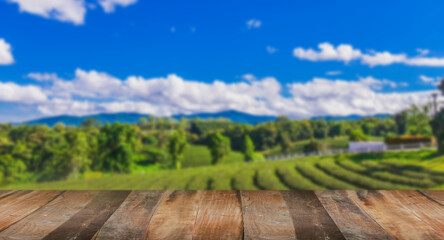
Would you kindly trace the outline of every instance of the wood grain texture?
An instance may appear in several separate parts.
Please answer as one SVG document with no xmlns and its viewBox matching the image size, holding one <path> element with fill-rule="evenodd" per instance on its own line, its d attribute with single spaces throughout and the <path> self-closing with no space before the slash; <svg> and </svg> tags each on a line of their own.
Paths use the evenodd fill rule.
<svg viewBox="0 0 444 240">
<path fill-rule="evenodd" d="M 320 201 L 341 231 L 346 238 L 352 240 L 363 240 L 367 239 L 376 240 L 393 239 L 388 233 L 356 205 L 347 195 L 345 191 L 333 191 L 315 191 Z"/>
<path fill-rule="evenodd" d="M 427 197 L 417 191 L 384 191 L 383 194 L 390 197 L 394 199 L 403 206 L 416 216 L 424 223 L 430 226 L 435 230 L 436 234 L 440 239 L 444 239 L 444 208 L 441 204 L 431 200 Z"/>
<path fill-rule="evenodd" d="M 334 240 L 345 239 L 343 235 L 329 215 L 313 191 L 280 191 L 288 207 L 293 223 L 297 238 L 298 239 L 327 239 Z"/>
<path fill-rule="evenodd" d="M 49 203 L 15 224 L 6 229 L 0 233 L 0 239 L 41 239 L 68 220 L 71 217 L 85 207 L 89 203 L 92 198 L 98 194 L 98 191 L 69 191 L 62 194 Z"/>
<path fill-rule="evenodd" d="M 440 190 L 422 190 L 424 191 L 419 191 L 423 194 L 433 200 L 439 203 L 444 206 L 444 191 Z"/>
<path fill-rule="evenodd" d="M 12 193 L 14 191 L 4 190 L 0 190 L 0 199 Z"/>
<path fill-rule="evenodd" d="M 296 239 L 296 236 L 291 217 L 288 209 L 279 191 L 241 191 L 244 223 L 244 239 Z"/>
<path fill-rule="evenodd" d="M 428 225 L 414 212 L 389 194 L 390 191 L 365 190 L 363 191 L 347 191 L 350 198 L 362 209 L 370 216 L 392 236 L 396 239 L 443 239 L 442 235 L 437 233 L 433 227 Z"/>
<path fill-rule="evenodd" d="M 144 239 L 147 231 L 148 225 L 155 209 L 164 192 L 162 191 L 132 191 L 128 197 L 108 220 L 96 235 L 95 239 L 101 239 L 105 240 L 112 239 Z"/>
<path fill-rule="evenodd" d="M 1 199 L 0 200 L 0 231 L 4 230 L 11 225 L 17 222 L 45 205 L 54 199 L 64 191 L 17 191 Z"/>
<path fill-rule="evenodd" d="M 71 239 L 91 239 L 102 226 L 127 197 L 131 191 L 103 191 L 93 198 L 86 207 L 81 210 L 67 221 L 42 239 L 52 239 L 56 240 Z"/>
<path fill-rule="evenodd" d="M 148 227 L 146 239 L 192 239 L 196 217 L 197 215 L 202 195 L 202 191 L 168 191 L 166 195 L 159 204 L 156 211 L 152 217 Z"/>
<path fill-rule="evenodd" d="M 200 239 L 204 240 L 211 239 L 242 239 L 243 235 L 242 207 L 240 193 L 239 191 L 204 191 L 196 222 L 193 240 L 194 239 Z"/>
</svg>

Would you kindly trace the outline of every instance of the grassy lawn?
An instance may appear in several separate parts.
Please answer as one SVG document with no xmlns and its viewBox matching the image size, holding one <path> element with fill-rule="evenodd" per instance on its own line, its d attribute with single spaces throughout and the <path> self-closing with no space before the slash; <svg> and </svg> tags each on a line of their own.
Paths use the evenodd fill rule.
<svg viewBox="0 0 444 240">
<path fill-rule="evenodd" d="M 250 163 L 242 162 L 238 154 L 233 153 L 237 160 L 226 161 L 231 163 L 212 166 L 189 167 L 181 170 L 162 170 L 140 171 L 130 174 L 94 174 L 83 179 L 29 184 L 3 186 L 2 189 L 93 189 L 97 190 L 112 189 L 156 190 L 169 189 L 444 189 L 444 158 L 436 156 L 434 151 L 425 150 L 410 152 L 389 152 L 381 154 L 350 154 L 337 156 L 317 157 L 312 157 L 281 161 L 255 162 Z M 186 159 L 196 159 L 195 166 L 206 161 L 210 161 L 204 147 L 197 147 L 198 153 L 188 153 Z"/>
</svg>

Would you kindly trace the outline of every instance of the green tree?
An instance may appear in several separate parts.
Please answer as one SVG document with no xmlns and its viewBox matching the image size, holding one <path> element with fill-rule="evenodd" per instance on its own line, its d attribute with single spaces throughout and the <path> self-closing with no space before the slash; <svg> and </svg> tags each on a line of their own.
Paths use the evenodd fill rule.
<svg viewBox="0 0 444 240">
<path fill-rule="evenodd" d="M 292 144 L 291 140 L 288 133 L 286 132 L 280 132 L 279 137 L 279 144 L 281 147 L 281 149 L 282 153 L 287 154 L 289 153 L 290 148 Z"/>
<path fill-rule="evenodd" d="M 339 122 L 334 122 L 336 123 L 332 123 L 331 127 L 329 129 L 329 136 L 331 137 L 335 137 L 344 135 L 344 128 L 343 123 Z"/>
<path fill-rule="evenodd" d="M 350 132 L 349 139 L 351 141 L 366 141 L 368 140 L 368 136 L 361 130 L 363 129 L 358 128 L 356 129 L 355 129 Z"/>
<path fill-rule="evenodd" d="M 304 153 L 308 154 L 309 153 L 315 152 L 319 152 L 325 149 L 324 148 L 323 144 L 318 140 L 314 139 L 311 140 L 310 140 L 308 144 L 304 145 L 303 149 Z"/>
<path fill-rule="evenodd" d="M 181 169 L 182 160 L 183 158 L 183 154 L 185 150 L 187 145 L 187 141 L 185 133 L 183 130 L 176 130 L 171 134 L 169 138 L 169 142 L 167 147 L 175 168 L 177 169 Z"/>
<path fill-rule="evenodd" d="M 443 155 L 444 155 L 444 109 L 441 109 L 433 118 L 430 123 L 433 130 L 433 132 L 437 140 L 438 148 L 438 154 Z M 441 91 L 442 95 L 444 95 L 444 78 L 443 78 L 437 88 Z"/>
<path fill-rule="evenodd" d="M 326 121 L 324 120 L 315 120 L 311 122 L 314 137 L 318 139 L 323 139 L 327 137 L 328 131 L 328 125 Z"/>
<path fill-rule="evenodd" d="M 126 124 L 114 123 L 113 125 L 107 124 L 100 129 L 100 133 L 98 137 L 98 149 L 99 147 L 100 158 L 98 166 L 99 170 L 117 172 L 130 172 L 135 159 L 135 152 L 137 141 L 136 137 L 137 133 L 130 125 Z"/>
<path fill-rule="evenodd" d="M 212 165 L 221 163 L 223 158 L 230 153 L 231 149 L 231 143 L 229 138 L 222 135 L 223 134 L 217 133 L 211 137 L 209 142 L 208 147 L 211 153 L 212 159 Z"/>
<path fill-rule="evenodd" d="M 100 127 L 101 125 L 101 124 L 97 119 L 93 118 L 89 118 L 84 120 L 83 120 L 80 125 L 82 127 Z"/>
<path fill-rule="evenodd" d="M 444 154 L 444 110 L 441 110 L 441 111 L 437 113 L 431 121 L 431 127 L 432 125 L 433 132 L 437 140 L 438 148 L 438 152 L 441 156 L 442 155 Z"/>
<path fill-rule="evenodd" d="M 407 133 L 413 135 L 420 135 L 431 136 L 432 134 L 432 130 L 430 126 L 430 120 L 429 115 L 431 106 L 428 104 L 418 106 L 420 105 L 413 105 L 408 109 L 407 110 Z"/>
<path fill-rule="evenodd" d="M 245 161 L 249 161 L 253 160 L 254 156 L 254 151 L 255 149 L 254 144 L 249 135 L 245 135 L 245 136 L 242 142 L 241 149 L 241 150 L 244 155 Z"/>
<path fill-rule="evenodd" d="M 77 179 L 79 172 L 86 170 L 91 163 L 89 156 L 90 151 L 88 142 L 87 137 L 85 133 L 75 129 L 67 133 L 66 136 L 69 146 L 69 159 L 71 166 L 71 171 L 75 179 Z"/>
</svg>

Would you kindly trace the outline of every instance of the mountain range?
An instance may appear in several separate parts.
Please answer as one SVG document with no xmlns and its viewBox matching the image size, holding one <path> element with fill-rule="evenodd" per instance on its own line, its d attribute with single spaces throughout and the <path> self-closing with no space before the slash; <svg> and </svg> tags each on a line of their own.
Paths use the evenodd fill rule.
<svg viewBox="0 0 444 240">
<path fill-rule="evenodd" d="M 145 114 L 135 113 L 103 113 L 101 114 L 83 116 L 75 116 L 65 115 L 36 119 L 22 123 L 22 124 L 33 125 L 46 125 L 51 127 L 58 123 L 62 123 L 69 126 L 79 126 L 84 119 L 94 118 L 103 124 L 117 122 L 133 124 L 138 122 L 140 118 L 149 116 Z M 275 116 L 255 115 L 250 114 L 233 110 L 227 111 L 213 113 L 202 113 L 187 115 L 179 114 L 171 117 L 178 120 L 184 117 L 190 119 L 198 118 L 202 119 L 217 118 L 225 118 L 234 122 L 250 124 L 254 125 L 265 122 L 273 121 L 277 118 Z M 333 121 L 356 120 L 370 116 L 352 115 L 347 116 L 332 116 L 314 117 L 311 119 L 316 120 L 323 119 L 327 121 Z M 383 119 L 389 116 L 388 114 L 380 114 L 371 116 Z"/>
</svg>

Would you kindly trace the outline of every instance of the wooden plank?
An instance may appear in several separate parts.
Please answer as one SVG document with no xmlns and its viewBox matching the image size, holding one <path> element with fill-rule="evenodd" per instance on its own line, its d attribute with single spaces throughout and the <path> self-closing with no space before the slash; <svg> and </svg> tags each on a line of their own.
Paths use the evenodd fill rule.
<svg viewBox="0 0 444 240">
<path fill-rule="evenodd" d="M 341 231 L 346 239 L 358 240 L 359 239 L 375 239 L 373 240 L 393 239 L 388 233 L 356 205 L 347 195 L 345 191 L 339 191 L 315 191 L 320 201 Z"/>
<path fill-rule="evenodd" d="M 290 213 L 279 191 L 241 191 L 243 211 L 244 227 L 244 239 L 296 239 L 296 235 Z"/>
<path fill-rule="evenodd" d="M 422 190 L 424 191 L 419 191 L 423 194 L 429 198 L 439 203 L 444 206 L 444 191 L 442 190 Z"/>
<path fill-rule="evenodd" d="M 0 239 L 41 239 L 68 220 L 71 217 L 85 207 L 89 203 L 92 198 L 98 194 L 98 191 L 69 191 L 62 194 L 49 203 L 22 220 L 11 226 L 0 233 Z"/>
<path fill-rule="evenodd" d="M 96 235 L 97 235 L 95 239 L 144 239 L 148 226 L 149 222 L 158 203 L 162 196 L 163 191 L 132 191 L 128 197 L 108 220 Z"/>
<path fill-rule="evenodd" d="M 94 235 L 103 225 L 130 193 L 130 191 L 105 191 L 97 193 L 99 194 L 92 199 L 90 203 L 67 221 L 51 232 L 45 237 L 42 239 L 52 239 L 56 240 L 69 239 L 91 239 Z"/>
<path fill-rule="evenodd" d="M 168 191 L 166 196 L 162 199 L 158 206 L 156 211 L 151 219 L 148 227 L 146 239 L 192 239 L 196 217 L 197 215 L 202 195 L 202 191 Z"/>
<path fill-rule="evenodd" d="M 384 191 L 383 194 L 388 195 L 395 199 L 419 218 L 420 218 L 423 223 L 430 226 L 434 228 L 435 232 L 439 235 L 441 239 L 444 239 L 444 207 L 439 203 L 430 199 L 417 191 Z"/>
<path fill-rule="evenodd" d="M 6 190 L 0 190 L 0 199 L 8 195 L 9 194 L 10 194 L 14 191 Z"/>
<path fill-rule="evenodd" d="M 205 191 L 203 195 L 196 222 L 193 240 L 194 239 L 200 239 L 204 240 L 209 239 L 242 239 L 243 235 L 242 209 L 240 193 L 239 191 Z"/>
<path fill-rule="evenodd" d="M 0 200 L 0 231 L 4 230 L 11 225 L 17 222 L 45 205 L 50 202 L 64 191 L 17 191 L 5 197 Z"/>
<path fill-rule="evenodd" d="M 288 207 L 294 226 L 295 231 L 298 239 L 328 239 L 332 240 L 341 239 L 345 239 L 343 235 L 329 215 L 313 191 L 280 191 Z"/>
<path fill-rule="evenodd" d="M 391 192 L 389 191 L 363 190 L 365 191 L 347 191 L 350 198 L 382 227 L 392 236 L 398 239 L 443 239 L 442 233 L 437 233 L 433 227 L 428 225 L 414 212 L 405 206 L 387 192 Z"/>
</svg>

